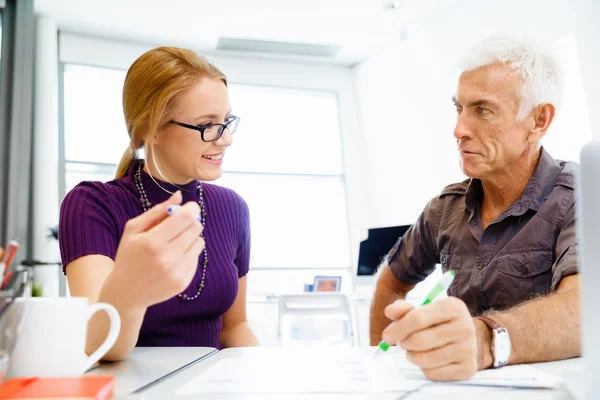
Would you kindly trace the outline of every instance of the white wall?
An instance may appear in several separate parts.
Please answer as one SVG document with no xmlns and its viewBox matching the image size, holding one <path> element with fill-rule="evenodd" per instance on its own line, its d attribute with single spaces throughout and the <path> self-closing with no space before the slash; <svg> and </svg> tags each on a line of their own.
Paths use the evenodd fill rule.
<svg viewBox="0 0 600 400">
<path fill-rule="evenodd" d="M 451 99 L 455 91 L 457 78 L 460 72 L 456 64 L 458 56 L 469 46 L 497 32 L 515 32 L 542 33 L 561 40 L 562 48 L 561 53 L 568 57 L 565 67 L 570 78 L 565 96 L 565 107 L 558 116 L 545 141 L 546 148 L 557 158 L 578 160 L 579 146 L 591 138 L 591 133 L 585 99 L 579 65 L 572 61 L 573 54 L 580 53 L 581 69 L 586 73 L 584 83 L 598 102 L 598 83 L 593 81 L 592 71 L 600 70 L 599 62 L 581 54 L 599 54 L 588 35 L 600 36 L 600 29 L 589 23 L 583 31 L 577 18 L 582 13 L 590 12 L 592 8 L 580 7 L 572 11 L 572 2 L 568 0 L 550 0 L 543 3 L 532 0 L 506 0 L 502 2 L 478 2 L 473 0 L 465 2 L 450 13 L 430 19 L 426 24 L 407 27 L 407 40 L 397 42 L 359 65 L 355 69 L 360 116 L 368 148 L 367 153 L 371 164 L 374 207 L 372 226 L 386 226 L 414 222 L 428 200 L 448 184 L 465 178 L 459 168 L 453 132 L 456 115 Z"/>
<path fill-rule="evenodd" d="M 600 109 L 600 81 L 597 77 L 598 71 L 600 71 L 600 47 L 597 42 L 600 40 L 600 28 L 598 22 L 600 15 L 600 1 L 596 0 L 579 0 L 571 2 L 574 11 L 575 17 L 575 28 L 581 62 L 581 70 L 585 84 L 586 95 L 589 114 L 589 119 L 593 133 L 595 139 L 600 139 L 600 114 L 596 111 Z"/>
</svg>

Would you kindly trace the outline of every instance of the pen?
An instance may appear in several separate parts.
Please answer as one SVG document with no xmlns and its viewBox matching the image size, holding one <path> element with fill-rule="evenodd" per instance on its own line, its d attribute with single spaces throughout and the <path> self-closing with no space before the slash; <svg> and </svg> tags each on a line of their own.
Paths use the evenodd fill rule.
<svg viewBox="0 0 600 400">
<path fill-rule="evenodd" d="M 5 274 L 13 259 L 19 246 L 18 242 L 14 240 L 10 240 L 8 243 L 1 261 L 0 262 L 0 275 L 1 273 L 0 279 L 4 279 Z"/>
<path fill-rule="evenodd" d="M 166 210 L 169 215 L 172 215 L 182 207 L 178 205 L 169 205 Z M 197 217 L 198 222 L 202 222 L 200 212 Z"/>
<path fill-rule="evenodd" d="M 175 205 L 169 205 L 166 210 L 169 215 L 173 215 L 180 207 L 181 206 Z"/>
<path fill-rule="evenodd" d="M 442 292 L 447 290 L 450 286 L 455 276 L 455 273 L 452 269 L 444 273 L 439 283 L 434 286 L 425 297 L 421 304 L 421 306 L 429 304 Z M 382 340 L 378 345 L 378 352 L 381 351 L 386 352 L 391 345 Z"/>
<path fill-rule="evenodd" d="M 4 290 L 6 287 L 6 286 L 10 280 L 11 280 L 13 275 L 12 271 L 11 271 L 7 273 L 2 282 L 0 286 L 0 290 Z"/>
</svg>

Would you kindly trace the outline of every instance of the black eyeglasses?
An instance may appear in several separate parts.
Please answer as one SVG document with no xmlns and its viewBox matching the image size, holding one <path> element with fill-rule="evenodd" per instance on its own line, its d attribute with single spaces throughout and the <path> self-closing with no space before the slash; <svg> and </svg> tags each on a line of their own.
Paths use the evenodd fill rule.
<svg viewBox="0 0 600 400">
<path fill-rule="evenodd" d="M 222 135 L 225 129 L 229 129 L 230 134 L 234 134 L 239 124 L 240 118 L 232 115 L 227 118 L 225 124 L 217 124 L 209 123 L 202 125 L 197 126 L 184 123 L 176 121 L 171 121 L 169 122 L 189 129 L 199 131 L 201 135 L 201 139 L 205 142 L 210 142 L 218 140 Z"/>
</svg>

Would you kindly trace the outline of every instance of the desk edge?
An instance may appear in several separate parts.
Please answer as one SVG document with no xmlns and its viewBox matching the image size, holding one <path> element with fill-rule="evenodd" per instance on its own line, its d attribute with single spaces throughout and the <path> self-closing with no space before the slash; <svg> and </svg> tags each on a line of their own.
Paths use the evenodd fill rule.
<svg viewBox="0 0 600 400">
<path fill-rule="evenodd" d="M 179 373 L 213 355 L 220 351 L 214 348 L 212 351 L 186 364 L 179 368 L 174 370 L 169 373 L 164 375 L 137 389 L 130 394 L 138 394 L 163 381 Z"/>
</svg>

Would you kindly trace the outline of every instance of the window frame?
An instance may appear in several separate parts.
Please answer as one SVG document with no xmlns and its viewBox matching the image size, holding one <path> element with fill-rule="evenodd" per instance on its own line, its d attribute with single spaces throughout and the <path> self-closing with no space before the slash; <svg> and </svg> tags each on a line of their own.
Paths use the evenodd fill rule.
<svg viewBox="0 0 600 400">
<path fill-rule="evenodd" d="M 314 63 L 310 64 L 305 61 L 276 60 L 263 58 L 234 57 L 198 52 L 204 55 L 227 73 L 228 80 L 233 84 L 253 85 L 298 90 L 326 91 L 335 93 L 338 100 L 338 115 L 341 134 L 341 148 L 343 168 L 342 177 L 344 183 L 350 246 L 350 264 L 346 268 L 353 282 L 356 275 L 359 243 L 364 237 L 371 212 L 371 195 L 366 145 L 360 127 L 358 118 L 356 93 L 354 85 L 354 69 L 348 66 Z M 65 194 L 66 176 L 66 165 L 64 139 L 64 72 L 66 64 L 76 64 L 96 67 L 126 70 L 139 55 L 153 47 L 124 42 L 86 37 L 60 32 L 59 37 L 59 181 L 60 187 L 59 194 L 61 201 Z M 230 173 L 244 173 L 246 172 L 226 171 Z M 256 270 L 263 270 L 257 265 Z"/>
</svg>

